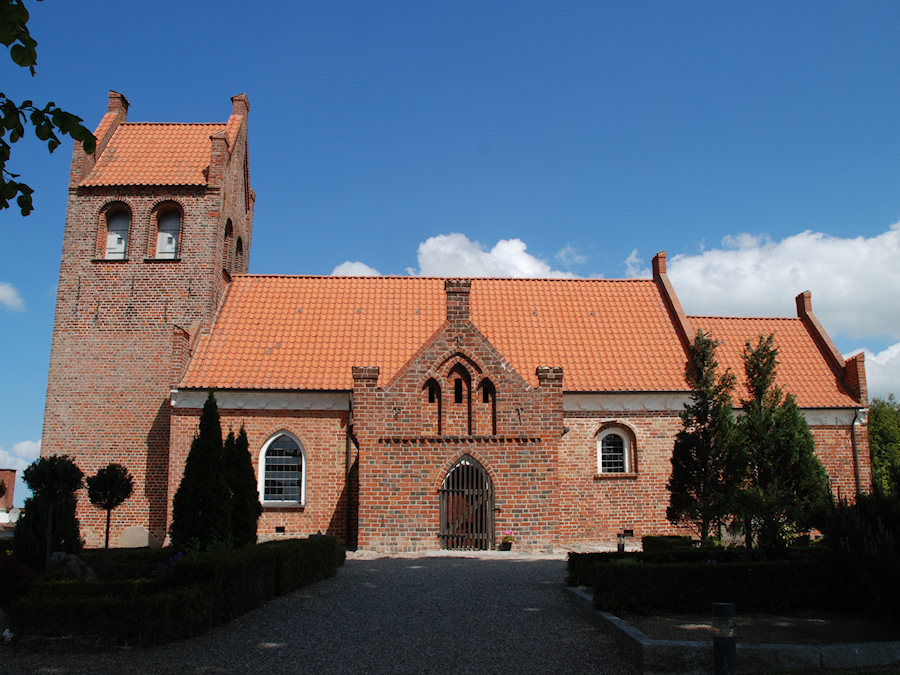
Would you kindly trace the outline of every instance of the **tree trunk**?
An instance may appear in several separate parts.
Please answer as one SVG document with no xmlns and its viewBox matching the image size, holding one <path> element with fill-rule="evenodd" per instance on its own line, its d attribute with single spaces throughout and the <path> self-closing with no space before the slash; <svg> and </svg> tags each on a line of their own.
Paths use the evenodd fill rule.
<svg viewBox="0 0 900 675">
<path fill-rule="evenodd" d="M 53 516 L 54 502 L 49 499 L 48 510 L 48 519 L 46 535 L 45 568 L 46 570 L 49 566 L 50 558 L 52 551 L 52 530 Z"/>
<path fill-rule="evenodd" d="M 110 527 L 111 513 L 111 509 L 107 509 L 106 527 L 105 536 L 105 549 L 109 549 L 109 539 Z"/>
</svg>

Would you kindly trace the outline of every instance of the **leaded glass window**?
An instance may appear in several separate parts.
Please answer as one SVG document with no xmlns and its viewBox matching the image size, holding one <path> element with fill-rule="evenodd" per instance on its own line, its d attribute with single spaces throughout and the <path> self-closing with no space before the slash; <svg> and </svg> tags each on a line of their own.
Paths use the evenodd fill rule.
<svg viewBox="0 0 900 675">
<path fill-rule="evenodd" d="M 622 473 L 626 472 L 626 465 L 625 442 L 621 435 L 614 433 L 610 433 L 603 437 L 601 443 L 601 473 Z"/>
<path fill-rule="evenodd" d="M 300 445 L 290 436 L 283 434 L 277 437 L 269 443 L 265 451 L 265 464 L 263 484 L 263 501 L 270 502 L 295 503 L 302 503 L 303 455 Z"/>
</svg>

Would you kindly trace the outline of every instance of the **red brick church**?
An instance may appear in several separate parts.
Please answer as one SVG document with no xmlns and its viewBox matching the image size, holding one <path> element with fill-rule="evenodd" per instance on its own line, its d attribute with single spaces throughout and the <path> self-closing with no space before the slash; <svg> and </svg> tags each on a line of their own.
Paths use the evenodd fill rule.
<svg viewBox="0 0 900 675">
<path fill-rule="evenodd" d="M 223 124 L 128 123 L 128 100 L 110 91 L 108 109 L 96 130 L 96 153 L 74 152 L 49 371 L 42 454 L 69 453 L 88 476 L 112 460 L 125 464 L 136 478 L 135 495 L 114 513 L 113 543 L 157 546 L 165 540 L 174 495 L 208 389 L 215 389 L 224 429 L 246 427 L 263 505 L 260 538 L 332 533 L 351 545 L 381 551 L 495 547 L 504 529 L 516 531 L 517 547 L 544 549 L 606 545 L 627 529 L 636 536 L 672 531 L 665 519 L 670 456 L 688 391 L 683 377 L 688 341 L 701 329 L 720 341 L 719 363 L 743 374 L 740 356 L 745 340 L 774 332 L 780 353 L 779 383 L 798 398 L 835 491 L 851 495 L 871 485 L 863 356 L 844 360 L 812 312 L 809 292 L 797 296 L 797 318 L 736 318 L 686 315 L 667 276 L 665 252 L 654 257 L 651 280 L 287 276 L 247 274 L 255 196 L 248 181 L 248 97 L 233 96 L 231 114 Z M 102 543 L 104 514 L 79 500 L 79 515 L 88 546 Z"/>
</svg>

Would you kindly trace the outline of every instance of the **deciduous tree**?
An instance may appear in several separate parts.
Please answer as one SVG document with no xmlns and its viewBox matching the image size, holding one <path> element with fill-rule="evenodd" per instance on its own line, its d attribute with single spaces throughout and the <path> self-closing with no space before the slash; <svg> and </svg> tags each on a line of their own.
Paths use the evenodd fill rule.
<svg viewBox="0 0 900 675">
<path fill-rule="evenodd" d="M 80 142 L 86 153 L 93 153 L 97 142 L 90 130 L 83 126 L 81 118 L 60 108 L 52 101 L 42 105 L 36 105 L 30 100 L 23 100 L 20 104 L 0 92 L 0 210 L 7 209 L 14 198 L 23 216 L 33 211 L 32 188 L 25 183 L 17 180 L 20 176 L 9 171 L 6 166 L 11 154 L 11 146 L 26 135 L 26 127 L 30 123 L 37 138 L 47 144 L 48 150 L 52 153 L 61 143 L 59 135 L 70 135 L 76 142 Z M 29 14 L 22 0 L 0 0 L 0 43 L 9 48 L 10 58 L 19 66 L 29 68 L 33 77 L 37 60 L 37 42 L 31 35 L 27 26 Z"/>
<path fill-rule="evenodd" d="M 129 498 L 133 492 L 134 482 L 126 467 L 117 463 L 111 463 L 104 467 L 99 469 L 95 475 L 86 479 L 89 499 L 93 505 L 106 511 L 105 548 L 109 549 L 109 537 L 111 517 L 111 512 Z"/>
<path fill-rule="evenodd" d="M 891 393 L 887 399 L 876 398 L 871 403 L 868 416 L 868 431 L 872 462 L 873 481 L 875 490 L 883 494 L 900 494 L 900 405 Z"/>
<path fill-rule="evenodd" d="M 78 552 L 82 546 L 78 521 L 75 515 L 76 500 L 75 492 L 83 486 L 83 473 L 68 455 L 52 455 L 37 459 L 23 471 L 23 479 L 34 495 L 26 500 L 23 511 L 16 526 L 14 545 L 17 557 L 36 566 L 45 566 L 52 552 L 59 550 L 69 553 Z"/>
</svg>

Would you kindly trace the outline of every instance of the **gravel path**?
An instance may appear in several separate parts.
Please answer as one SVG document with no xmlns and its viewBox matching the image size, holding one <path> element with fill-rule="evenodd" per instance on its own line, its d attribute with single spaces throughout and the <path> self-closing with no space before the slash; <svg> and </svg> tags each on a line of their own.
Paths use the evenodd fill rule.
<svg viewBox="0 0 900 675">
<path fill-rule="evenodd" d="M 0 646 L 0 673 L 217 673 L 221 672 L 312 673 L 523 673 L 634 672 L 634 663 L 578 609 L 562 588 L 566 563 L 560 559 L 516 558 L 487 555 L 478 558 L 444 557 L 349 559 L 336 577 L 275 600 L 257 610 L 201 636 L 156 648 L 84 654 L 30 654 Z"/>
</svg>

